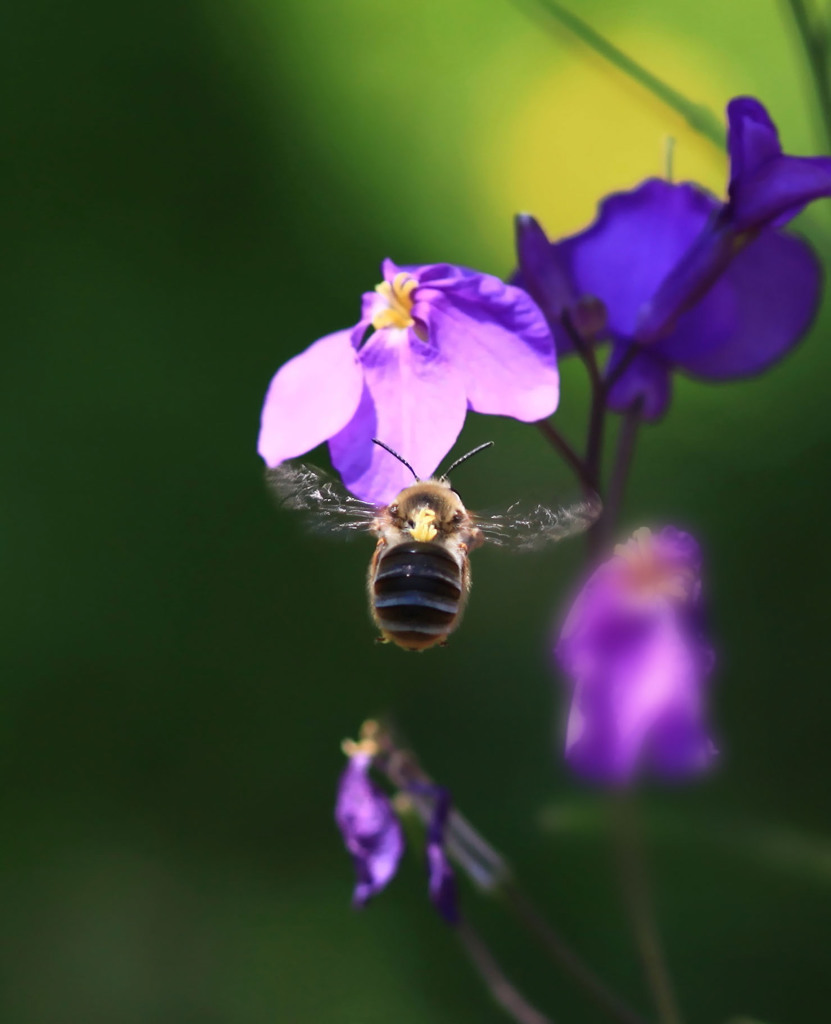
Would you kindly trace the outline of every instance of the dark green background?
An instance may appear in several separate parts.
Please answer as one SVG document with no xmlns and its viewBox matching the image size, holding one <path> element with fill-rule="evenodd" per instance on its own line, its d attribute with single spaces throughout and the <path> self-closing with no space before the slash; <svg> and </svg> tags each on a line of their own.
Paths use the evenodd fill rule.
<svg viewBox="0 0 831 1024">
<path fill-rule="evenodd" d="M 387 172 L 395 159 L 363 147 L 342 164 L 352 129 L 365 140 L 374 87 L 383 94 L 399 67 L 426 91 L 456 103 L 442 63 L 417 66 L 406 44 L 409 18 L 451 51 L 488 61 L 506 32 L 536 33 L 516 7 L 478 0 L 464 25 L 443 21 L 437 1 L 401 9 L 388 75 L 367 88 L 363 113 L 338 108 L 341 85 L 325 54 L 340 47 L 359 74 L 371 25 L 390 5 L 360 2 L 354 38 L 336 39 L 338 3 L 49 3 L 8 3 L 0 14 L 4 367 L 0 422 L 0 570 L 5 665 L 0 716 L 0 909 L 0 1019 L 5 1024 L 271 1024 L 276 1021 L 411 1024 L 501 1020 L 425 898 L 422 867 L 411 854 L 394 886 L 363 915 L 349 910 L 352 873 L 331 819 L 340 743 L 369 713 L 392 709 L 426 763 L 483 831 L 507 853 L 553 920 L 637 1005 L 648 1006 L 604 843 L 579 812 L 592 798 L 566 774 L 555 729 L 561 699 L 545 651 L 553 620 L 580 566 L 581 544 L 524 560 L 485 550 L 475 556 L 476 585 L 466 623 L 447 650 L 416 657 L 373 645 L 362 592 L 370 540 L 342 547 L 309 538 L 265 497 L 255 443 L 261 398 L 275 367 L 319 336 L 355 321 L 359 293 L 374 284 L 384 254 L 408 263 L 452 259 L 503 274 L 511 268 L 510 224 L 481 231 L 504 239 L 499 262 L 479 257 L 468 211 L 452 212 L 465 183 L 430 171 L 459 141 L 440 126 L 433 145 L 400 153 L 422 178 L 417 218 Z M 655 881 L 669 957 L 689 1021 L 721 1021 L 741 1012 L 784 1024 L 825 1018 L 831 897 L 828 477 L 831 466 L 826 317 L 795 357 L 757 382 L 717 388 L 682 382 L 667 421 L 643 434 L 626 520 L 665 518 L 693 528 L 706 544 L 720 661 L 715 708 L 724 759 L 711 781 L 652 797 Z M 735 91 L 762 80 L 794 150 L 814 148 L 802 74 L 776 4 L 632 4 L 629 14 L 601 1 L 573 6 L 612 32 L 637 19 L 713 48 L 713 66 L 744 76 Z M 531 427 L 471 416 L 460 447 L 494 437 L 497 448 L 465 469 L 465 497 L 474 508 L 526 495 L 570 497 L 574 484 Z M 519 983 L 561 1023 L 600 1019 L 501 913 L 465 890 L 465 904 Z M 576 436 L 586 408 L 580 368 L 566 365 L 561 426 Z M 803 228 L 823 232 L 829 210 L 816 210 Z M 565 57 L 563 40 L 550 39 L 552 63 Z"/>
</svg>

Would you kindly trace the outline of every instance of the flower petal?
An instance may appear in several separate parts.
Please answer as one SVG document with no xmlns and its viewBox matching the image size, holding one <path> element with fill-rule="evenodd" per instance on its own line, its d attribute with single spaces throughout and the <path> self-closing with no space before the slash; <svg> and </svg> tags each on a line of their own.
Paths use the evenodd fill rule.
<svg viewBox="0 0 831 1024">
<path fill-rule="evenodd" d="M 689 249 L 663 281 L 655 294 L 644 306 L 639 317 L 636 335 L 638 341 L 649 344 L 661 339 L 674 329 L 676 320 L 702 298 L 728 266 L 737 251 L 737 236 L 728 225 L 713 221 L 706 225 Z"/>
<path fill-rule="evenodd" d="M 676 185 L 652 178 L 630 192 L 612 195 L 602 203 L 597 219 L 589 230 L 558 243 L 564 257 L 570 266 L 578 295 L 592 295 L 602 300 L 607 307 L 609 327 L 618 336 L 633 337 L 639 324 L 642 309 L 653 297 L 664 280 L 686 254 L 718 207 L 713 198 L 689 184 Z"/>
<path fill-rule="evenodd" d="M 728 142 L 731 164 L 729 199 L 726 214 L 732 227 L 740 232 L 755 230 L 766 225 L 781 226 L 798 214 L 807 204 L 818 198 L 831 196 L 831 157 L 796 157 L 782 154 L 776 128 L 762 104 L 749 97 L 739 97 L 728 105 L 729 134 Z"/>
<path fill-rule="evenodd" d="M 372 443 L 373 436 L 379 438 L 409 461 L 421 478 L 428 478 L 453 446 L 462 428 L 466 412 L 466 401 L 463 381 L 455 369 L 434 347 L 420 340 L 412 330 L 385 328 L 372 335 L 360 351 L 365 388 L 356 412 L 351 421 L 330 440 L 331 459 L 348 488 L 361 499 L 381 504 L 388 504 L 412 479 L 408 470 L 387 452 Z"/>
<path fill-rule="evenodd" d="M 576 685 L 568 727 L 566 756 L 578 773 L 598 781 L 619 785 L 628 783 L 642 767 L 672 768 L 672 774 L 691 774 L 706 768 L 709 762 L 701 753 L 712 748 L 705 730 L 700 671 L 694 642 L 682 627 L 672 607 L 665 605 L 657 608 L 651 622 L 631 620 L 628 634 L 624 623 L 599 653 L 593 672 L 582 677 Z M 660 764 L 655 762 L 655 752 L 660 752 Z"/>
<path fill-rule="evenodd" d="M 428 888 L 430 900 L 445 920 L 452 925 L 459 921 L 458 899 L 458 892 L 455 875 L 452 869 L 442 846 L 438 843 L 428 842 L 426 848 L 428 876 Z"/>
<path fill-rule="evenodd" d="M 782 226 L 794 217 L 808 204 L 816 199 L 831 196 L 831 157 L 799 157 L 783 155 L 768 162 L 753 174 L 734 184 L 728 209 L 729 221 L 738 232 L 751 231 L 769 225 Z"/>
<path fill-rule="evenodd" d="M 670 365 L 658 354 L 644 347 L 629 363 L 619 379 L 612 387 L 608 397 L 608 406 L 618 412 L 625 412 L 637 402 L 641 401 L 641 416 L 648 421 L 658 419 L 666 412 L 671 396 L 671 380 Z M 630 345 L 616 344 L 613 349 L 608 366 L 608 373 L 613 374 L 624 358 L 629 359 Z"/>
<path fill-rule="evenodd" d="M 713 652 L 703 635 L 699 546 L 691 535 L 669 526 L 658 532 L 638 530 L 589 576 L 570 608 L 556 645 L 556 658 L 573 687 L 566 742 L 566 758 L 580 774 L 606 784 L 627 785 L 641 769 L 652 769 L 665 776 L 689 775 L 707 768 L 715 752 L 707 730 L 708 679 L 713 667 Z"/>
<path fill-rule="evenodd" d="M 426 851 L 428 875 L 428 888 L 431 901 L 448 923 L 455 924 L 459 919 L 457 886 L 455 876 L 444 849 L 446 826 L 451 807 L 451 799 L 449 791 L 440 787 L 433 787 L 433 793 L 435 801 L 432 815 L 428 827 Z"/>
<path fill-rule="evenodd" d="M 404 849 L 403 830 L 388 798 L 369 777 L 371 759 L 368 755 L 358 754 L 352 756 L 341 777 L 336 805 L 335 818 L 355 865 L 357 878 L 353 899 L 354 905 L 363 907 L 370 898 L 382 890 L 394 876 Z"/>
<path fill-rule="evenodd" d="M 767 230 L 735 256 L 729 267 L 698 304 L 681 317 L 673 334 L 655 346 L 655 351 L 692 373 L 705 378 L 721 380 L 757 374 L 782 358 L 803 336 L 810 326 L 819 304 L 822 273 L 818 260 L 809 246 L 798 238 Z"/>
<path fill-rule="evenodd" d="M 550 324 L 559 320 L 563 313 L 574 305 L 576 298 L 567 266 L 557 246 L 551 244 L 541 226 L 532 215 L 522 214 L 515 217 L 515 231 L 518 262 L 518 273 L 514 282 L 528 292 L 543 312 Z"/>
<path fill-rule="evenodd" d="M 732 99 L 727 108 L 728 130 L 728 151 L 730 163 L 730 188 L 737 181 L 752 173 L 771 159 L 780 155 L 782 151 L 776 127 L 764 106 L 753 97 L 743 96 Z"/>
<path fill-rule="evenodd" d="M 363 379 L 354 342 L 356 329 L 352 328 L 323 337 L 297 356 L 285 363 L 271 381 L 263 406 L 258 444 L 258 452 L 268 465 L 273 467 L 285 460 L 305 453 L 325 441 L 342 428 L 354 415 L 362 393 Z"/>
<path fill-rule="evenodd" d="M 470 408 L 480 413 L 510 416 L 525 422 L 533 422 L 551 415 L 558 405 L 559 381 L 553 339 L 542 312 L 526 292 L 489 275 L 470 272 L 453 280 L 421 285 L 417 291 L 414 315 L 426 324 L 429 337 L 463 382 Z"/>
</svg>

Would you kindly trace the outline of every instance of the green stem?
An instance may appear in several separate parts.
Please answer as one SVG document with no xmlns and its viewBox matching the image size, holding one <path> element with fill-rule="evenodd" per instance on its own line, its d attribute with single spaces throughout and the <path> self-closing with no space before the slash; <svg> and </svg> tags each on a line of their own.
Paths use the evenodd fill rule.
<svg viewBox="0 0 831 1024">
<path fill-rule="evenodd" d="M 819 27 L 814 13 L 810 12 L 804 0 L 785 0 L 789 8 L 807 58 L 813 79 L 827 148 L 831 149 L 831 92 L 829 86 L 828 43 L 825 32 Z"/>
<path fill-rule="evenodd" d="M 507 977 L 495 957 L 478 932 L 467 922 L 463 920 L 457 924 L 456 931 L 460 941 L 470 961 L 482 979 L 494 999 L 517 1024 L 553 1024 L 551 1019 L 536 1009 L 513 984 Z"/>
<path fill-rule="evenodd" d="M 594 346 L 588 343 L 574 324 L 568 312 L 564 312 L 561 318 L 562 324 L 587 370 L 591 387 L 591 408 L 584 466 L 588 483 L 592 492 L 599 495 L 601 488 L 602 447 L 605 423 L 607 393 L 597 361 Z"/>
<path fill-rule="evenodd" d="M 595 1003 L 619 1024 L 645 1024 L 644 1018 L 628 1007 L 593 971 L 555 930 L 524 894 L 504 857 L 454 808 L 448 816 L 445 834 L 445 844 L 449 855 L 481 891 L 500 897 L 519 923 L 536 938 L 551 960 L 571 977 Z M 407 801 L 425 825 L 432 818 L 433 802 L 422 790 L 435 784 L 413 753 L 401 747 L 390 724 L 372 722 L 372 737 L 378 748 L 374 764 Z"/>
<path fill-rule="evenodd" d="M 683 1024 L 681 1019 L 663 949 L 652 900 L 639 823 L 629 797 L 624 797 L 619 806 L 615 821 L 615 832 L 623 891 L 644 973 L 662 1024 Z M 616 532 L 633 460 L 642 413 L 642 400 L 638 400 L 627 412 L 621 425 L 617 450 L 612 471 L 608 497 L 597 540 L 599 547 L 604 548 Z M 611 376 L 606 383 L 606 388 L 610 388 Z"/>
<path fill-rule="evenodd" d="M 725 131 L 719 118 L 707 107 L 690 100 L 677 90 L 654 74 L 604 37 L 587 23 L 554 0 L 536 0 L 536 6 L 551 18 L 566 28 L 598 54 L 642 86 L 677 113 L 696 131 L 723 150 L 725 142 Z"/>
<path fill-rule="evenodd" d="M 596 484 L 589 472 L 585 463 L 566 440 L 548 420 L 537 421 L 536 425 L 542 434 L 570 466 L 578 478 L 587 497 L 593 497 L 596 493 Z"/>
<path fill-rule="evenodd" d="M 607 988 L 570 947 L 563 938 L 540 913 L 514 880 L 510 879 L 503 884 L 501 893 L 506 903 L 516 918 L 530 933 L 534 935 L 553 960 L 566 969 L 599 1007 L 621 1024 L 645 1024 L 644 1018 L 635 1012 L 613 992 Z"/>
<path fill-rule="evenodd" d="M 642 422 L 643 399 L 638 399 L 623 415 L 618 437 L 617 450 L 604 509 L 604 543 L 611 541 L 617 528 L 619 517 L 624 503 L 627 485 L 632 466 L 639 429 Z"/>
<path fill-rule="evenodd" d="M 615 830 L 622 885 L 635 937 L 640 953 L 646 979 L 651 991 L 661 1024 L 683 1024 L 665 958 L 652 899 L 642 842 L 641 828 L 631 796 L 627 794 L 622 797 L 616 808 Z"/>
</svg>

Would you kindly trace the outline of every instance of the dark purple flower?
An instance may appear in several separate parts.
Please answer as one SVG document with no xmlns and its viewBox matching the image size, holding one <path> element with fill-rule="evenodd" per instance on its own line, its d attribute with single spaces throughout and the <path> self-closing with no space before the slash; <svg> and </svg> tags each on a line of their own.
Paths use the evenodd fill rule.
<svg viewBox="0 0 831 1024">
<path fill-rule="evenodd" d="M 703 632 L 702 620 L 699 546 L 690 535 L 668 526 L 657 533 L 641 528 L 589 577 L 568 614 L 556 647 L 556 657 L 572 688 L 566 743 L 566 758 L 579 774 L 605 784 L 626 785 L 642 770 L 666 777 L 685 777 L 705 770 L 717 754 L 706 721 L 708 681 L 713 665 L 713 652 Z"/>
<path fill-rule="evenodd" d="M 350 758 L 340 780 L 335 813 L 335 819 L 355 866 L 357 877 L 353 898 L 354 905 L 362 907 L 388 884 L 394 876 L 405 846 L 402 828 L 388 798 L 370 778 L 371 755 L 358 749 Z"/>
<path fill-rule="evenodd" d="M 459 435 L 468 409 L 532 422 L 549 416 L 558 405 L 559 383 L 553 343 L 545 318 L 526 292 L 488 275 L 445 264 L 401 268 L 385 259 L 382 284 L 363 296 L 361 319 L 355 327 L 326 336 L 284 365 L 273 378 L 263 407 L 258 451 L 269 466 L 300 455 L 328 439 L 332 461 L 349 489 L 360 498 L 381 504 L 390 501 L 408 481 L 407 469 L 371 443 L 376 436 L 403 454 L 423 478 L 433 473 Z"/>
<path fill-rule="evenodd" d="M 794 217 L 813 200 L 831 195 L 831 157 L 798 157 L 783 154 L 776 127 L 763 105 L 753 97 L 737 97 L 728 104 L 728 148 L 730 159 L 730 177 L 725 218 L 737 232 L 752 231 L 771 224 L 780 226 Z"/>
<path fill-rule="evenodd" d="M 445 833 L 447 821 L 451 806 L 451 798 L 446 789 L 434 788 L 435 802 L 432 816 L 428 829 L 426 849 L 429 894 L 432 902 L 448 923 L 455 924 L 459 921 L 458 902 L 458 894 L 456 880 L 445 851 Z"/>
<path fill-rule="evenodd" d="M 597 220 L 586 231 L 555 244 L 548 243 L 540 227 L 529 216 L 517 219 L 519 270 L 517 281 L 534 297 L 549 318 L 560 356 L 573 349 L 563 322 L 566 313 L 576 325 L 587 296 L 604 303 L 612 349 L 608 370 L 613 375 L 624 359 L 627 363 L 609 397 L 610 406 L 621 411 L 640 399 L 645 418 L 662 416 L 669 402 L 673 368 L 707 380 L 725 380 L 757 374 L 783 357 L 807 331 L 819 304 L 821 270 L 809 246 L 777 229 L 812 200 L 831 195 L 831 158 L 783 156 L 775 127 L 759 102 L 750 98 L 736 98 L 728 106 L 731 171 L 727 202 L 723 204 L 694 185 L 649 180 L 630 192 L 612 195 L 602 203 Z"/>
</svg>

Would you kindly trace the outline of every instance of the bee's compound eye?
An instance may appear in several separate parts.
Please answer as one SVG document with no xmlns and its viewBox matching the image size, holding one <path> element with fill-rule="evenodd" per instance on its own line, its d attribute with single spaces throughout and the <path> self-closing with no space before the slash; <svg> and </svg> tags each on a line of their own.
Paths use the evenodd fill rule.
<svg viewBox="0 0 831 1024">
<path fill-rule="evenodd" d="M 452 516 L 452 521 L 454 524 L 458 524 L 462 522 L 463 518 L 464 518 L 462 512 L 457 512 Z"/>
<path fill-rule="evenodd" d="M 398 504 L 394 503 L 390 505 L 388 510 L 390 514 L 394 516 L 398 514 L 399 508 Z"/>
</svg>

